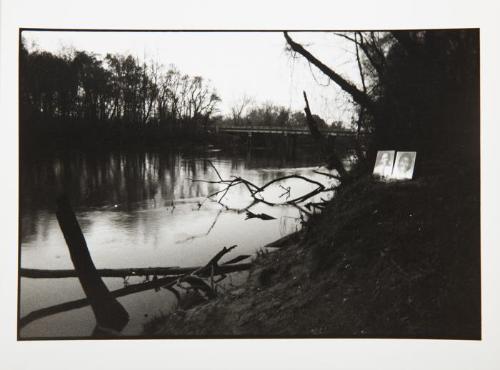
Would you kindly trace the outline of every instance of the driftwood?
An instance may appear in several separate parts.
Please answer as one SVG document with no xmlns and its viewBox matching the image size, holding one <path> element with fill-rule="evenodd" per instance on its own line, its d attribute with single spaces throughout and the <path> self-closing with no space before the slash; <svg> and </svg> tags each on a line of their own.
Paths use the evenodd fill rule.
<svg viewBox="0 0 500 370">
<path fill-rule="evenodd" d="M 261 186 L 258 186 L 243 178 L 234 176 L 229 179 L 223 179 L 218 171 L 211 161 L 206 160 L 217 174 L 218 180 L 191 179 L 191 181 L 197 182 L 201 182 L 224 185 L 223 188 L 207 196 L 207 200 L 215 201 L 221 205 L 227 210 L 235 211 L 239 213 L 243 212 L 247 212 L 248 218 L 258 217 L 261 215 L 251 216 L 256 214 L 249 212 L 249 209 L 259 202 L 272 206 L 279 205 L 289 205 L 296 206 L 300 203 L 320 193 L 332 191 L 334 189 L 328 188 L 328 189 L 321 183 L 304 176 L 295 174 L 278 177 L 268 182 Z M 271 185 L 287 179 L 300 179 L 310 183 L 316 185 L 314 189 L 307 193 L 293 199 L 288 199 L 290 190 L 291 189 L 285 188 L 286 192 L 281 195 L 288 195 L 287 200 L 281 203 L 275 203 L 267 201 L 262 197 L 262 193 Z M 240 184 L 244 185 L 253 199 L 253 202 L 243 209 L 232 209 L 222 203 L 223 199 L 231 188 Z M 268 215 L 262 214 L 264 220 L 269 220 Z M 219 200 L 214 200 L 213 198 L 220 195 Z"/>
<path fill-rule="evenodd" d="M 251 219 L 254 218 L 258 218 L 262 220 L 272 220 L 277 218 L 264 213 L 261 213 L 257 214 L 250 211 L 247 211 L 245 220 Z"/>
<path fill-rule="evenodd" d="M 194 272 L 200 269 L 199 265 L 198 267 L 158 267 L 136 268 L 110 269 L 101 269 L 95 270 L 100 277 L 107 278 L 122 278 L 130 276 L 179 276 L 185 274 Z M 38 269 L 20 268 L 20 277 L 31 278 L 49 279 L 56 278 L 68 278 L 77 277 L 76 270 L 66 269 L 50 270 Z M 237 264 L 226 264 L 218 265 L 215 271 L 217 275 L 240 271 L 248 269 L 250 265 L 249 263 Z M 243 258 L 237 260 L 239 261 L 243 260 Z"/>
<path fill-rule="evenodd" d="M 208 300 L 216 296 L 214 277 L 220 275 L 223 279 L 227 273 L 244 270 L 250 267 L 250 263 L 234 264 L 251 256 L 248 255 L 240 255 L 225 263 L 219 264 L 220 259 L 236 247 L 236 245 L 221 250 L 203 267 L 170 267 L 148 268 L 108 269 L 97 270 L 92 260 L 84 237 L 75 215 L 66 197 L 61 197 L 58 201 L 58 207 L 56 215 L 67 244 L 75 270 L 54 270 L 20 269 L 20 276 L 34 278 L 58 278 L 77 277 L 82 285 L 86 298 L 60 304 L 34 311 L 19 320 L 20 328 L 33 321 L 47 316 L 90 305 L 96 318 L 97 327 L 107 332 L 119 333 L 129 320 L 128 313 L 115 298 L 151 289 L 157 289 L 161 287 L 172 290 L 174 285 L 184 282 L 189 284 L 192 288 L 204 292 Z M 129 285 L 121 289 L 110 292 L 104 284 L 102 277 L 142 276 L 149 280 L 149 276 L 153 274 L 153 280 L 138 284 Z M 202 280 L 206 277 L 210 277 L 210 286 Z M 165 277 L 158 278 L 161 274 Z"/>
<path fill-rule="evenodd" d="M 220 267 L 218 264 L 219 260 L 226 254 L 228 253 L 235 248 L 236 248 L 236 245 L 234 245 L 230 247 L 225 247 L 220 251 L 204 266 L 190 273 L 190 275 L 207 276 L 212 276 L 216 275 L 215 270 Z"/>
<path fill-rule="evenodd" d="M 190 236 L 182 240 L 177 241 L 176 244 L 186 243 L 187 242 L 200 238 L 204 237 L 209 235 L 215 226 L 219 218 L 222 213 L 222 208 L 217 214 L 214 219 L 207 232 L 200 234 Z M 202 205 L 202 203 L 198 202 L 198 209 L 200 209 Z"/>
<path fill-rule="evenodd" d="M 219 260 L 226 254 L 237 246 L 233 246 L 228 248 L 225 247 L 214 256 L 205 266 L 199 267 L 187 267 L 181 268 L 177 267 L 155 268 L 121 269 L 111 269 L 97 270 L 98 273 L 102 273 L 108 277 L 141 276 L 170 274 L 174 276 L 159 277 L 146 282 L 130 285 L 109 293 L 114 299 L 128 295 L 152 289 L 164 288 L 175 292 L 176 297 L 179 297 L 178 292 L 173 289 L 174 285 L 184 282 L 191 285 L 195 289 L 200 289 L 210 298 L 215 297 L 214 280 L 214 276 L 224 276 L 228 273 L 247 270 L 251 267 L 251 263 L 234 263 L 250 257 L 249 255 L 241 255 L 219 265 Z M 68 302 L 37 310 L 32 312 L 20 319 L 19 323 L 20 327 L 24 326 L 35 320 L 59 313 L 87 306 L 92 302 L 87 298 L 83 298 L 78 300 Z M 35 278 L 58 278 L 77 277 L 75 270 L 49 270 L 21 269 L 21 276 Z M 210 278 L 211 282 L 210 291 L 205 288 L 209 285 L 204 283 L 202 290 L 201 288 L 200 278 Z"/>
<path fill-rule="evenodd" d="M 128 313 L 118 301 L 112 296 L 97 272 L 91 257 L 84 237 L 75 215 L 67 198 L 63 196 L 58 199 L 58 205 L 56 216 L 67 244 L 71 259 L 75 269 L 75 274 L 78 278 L 91 306 L 99 326 L 108 328 L 119 331 L 125 326 L 129 319 Z"/>
</svg>

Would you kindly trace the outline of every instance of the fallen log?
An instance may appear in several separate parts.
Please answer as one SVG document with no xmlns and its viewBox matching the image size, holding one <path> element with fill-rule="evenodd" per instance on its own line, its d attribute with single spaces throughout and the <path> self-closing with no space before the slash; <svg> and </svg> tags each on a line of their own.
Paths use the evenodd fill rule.
<svg viewBox="0 0 500 370">
<path fill-rule="evenodd" d="M 186 270 L 184 273 L 151 280 L 147 282 L 129 285 L 123 288 L 112 291 L 110 294 L 113 298 L 117 298 L 152 289 L 163 288 L 171 290 L 175 284 L 181 281 L 185 281 L 189 283 L 195 272 L 197 277 L 206 277 L 210 276 L 211 271 L 206 271 L 206 266 L 214 266 L 213 275 L 223 275 L 228 273 L 246 270 L 251 267 L 251 263 L 214 265 L 212 261 L 216 261 L 233 248 L 225 248 L 220 252 L 206 265 L 202 267 L 194 267 L 180 268 L 176 271 Z M 38 319 L 59 313 L 87 306 L 91 303 L 87 297 L 73 301 L 67 302 L 33 311 L 19 320 L 19 324 L 21 328 Z M 76 277 L 74 270 L 43 270 L 23 269 L 26 270 L 31 270 L 35 277 L 53 278 L 56 277 Z"/>
<path fill-rule="evenodd" d="M 111 269 L 97 269 L 96 272 L 102 278 L 124 278 L 130 276 L 177 276 L 192 273 L 200 269 L 200 266 L 196 267 L 159 267 L 137 268 Z M 39 278 L 43 279 L 60 278 L 69 278 L 78 277 L 76 270 L 67 269 L 49 270 L 40 269 L 20 268 L 20 276 L 27 278 Z M 244 270 L 248 269 L 251 265 L 250 263 L 228 263 L 219 265 L 215 269 L 215 275 L 220 275 Z M 242 259 L 238 259 L 240 262 Z"/>
<path fill-rule="evenodd" d="M 215 271 L 220 267 L 218 264 L 219 260 L 226 254 L 228 253 L 235 248 L 236 248 L 236 245 L 234 245 L 230 247 L 225 247 L 214 256 L 206 265 L 191 273 L 193 275 L 203 276 L 206 277 L 211 276 L 213 279 L 213 276 L 218 275 L 220 274 Z"/>
</svg>

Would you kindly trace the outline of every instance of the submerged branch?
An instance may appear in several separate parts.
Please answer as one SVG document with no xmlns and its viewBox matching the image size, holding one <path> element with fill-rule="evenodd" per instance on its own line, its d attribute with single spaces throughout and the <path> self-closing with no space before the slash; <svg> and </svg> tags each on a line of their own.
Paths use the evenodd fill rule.
<svg viewBox="0 0 500 370">
<path fill-rule="evenodd" d="M 212 223 L 206 233 L 199 234 L 195 235 L 193 235 L 182 240 L 177 241 L 176 244 L 180 244 L 183 243 L 200 238 L 204 237 L 209 235 L 215 226 L 222 212 L 222 209 L 220 209 L 218 213 L 216 215 Z"/>
<path fill-rule="evenodd" d="M 19 320 L 19 326 L 21 328 L 34 321 L 41 318 L 68 311 L 75 309 L 84 307 L 90 304 L 88 297 L 76 300 L 33 311 Z M 159 288 L 166 285 L 172 285 L 177 281 L 177 277 L 166 277 L 143 283 L 129 285 L 123 288 L 115 290 L 110 293 L 112 297 L 116 298 L 152 289 Z"/>
<path fill-rule="evenodd" d="M 225 263 L 219 265 L 220 259 L 236 247 L 236 244 L 228 248 L 226 246 L 214 256 L 205 266 L 199 267 L 172 267 L 162 268 L 112 269 L 96 270 L 102 273 L 101 277 L 147 276 L 151 275 L 155 276 L 152 280 L 142 283 L 130 285 L 110 292 L 111 297 L 116 298 L 152 289 L 163 288 L 168 289 L 184 281 L 189 284 L 197 282 L 200 283 L 192 288 L 196 288 L 201 287 L 200 278 L 210 278 L 213 287 L 214 281 L 214 276 L 220 276 L 224 277 L 228 273 L 246 270 L 251 267 L 251 263 L 233 263 L 251 257 L 248 255 L 240 255 Z M 87 306 L 91 303 L 87 297 L 73 301 L 67 302 L 33 311 L 19 320 L 20 327 L 23 327 L 33 321 L 45 317 L 59 313 Z M 58 278 L 77 277 L 75 270 L 51 270 L 21 269 L 20 273 L 22 277 L 38 278 Z M 215 292 L 213 288 L 207 296 L 211 297 L 215 297 Z M 162 275 L 170 275 L 160 278 L 155 278 Z M 206 291 L 206 284 L 202 286 Z"/>
<path fill-rule="evenodd" d="M 322 172 L 317 170 L 313 170 L 314 173 L 326 176 L 333 179 L 338 180 L 340 181 L 341 179 L 339 176 L 331 174 L 326 172 Z"/>
<path fill-rule="evenodd" d="M 223 188 L 207 196 L 207 199 L 210 199 L 220 204 L 228 210 L 234 210 L 240 212 L 247 212 L 254 205 L 259 202 L 272 206 L 282 204 L 292 205 L 303 201 L 315 195 L 325 191 L 329 191 L 331 189 L 326 189 L 322 183 L 301 175 L 294 174 L 278 177 L 266 183 L 260 187 L 240 177 L 236 177 L 231 180 L 222 180 L 214 182 L 225 186 Z M 270 186 L 281 181 L 287 180 L 290 179 L 300 179 L 312 184 L 316 185 L 316 188 L 308 193 L 282 203 L 275 203 L 267 201 L 263 198 L 261 193 L 266 190 Z M 250 205 L 242 209 L 235 210 L 225 205 L 222 201 L 232 187 L 240 184 L 244 184 L 249 192 L 250 196 L 255 200 Z M 219 199 L 215 200 L 212 198 L 219 195 L 218 194 L 222 194 Z M 285 193 L 281 195 L 288 194 L 288 199 L 290 190 L 287 188 Z M 207 180 L 206 183 L 214 183 L 210 180 Z M 203 182 L 204 180 L 198 179 L 197 181 Z"/>
</svg>

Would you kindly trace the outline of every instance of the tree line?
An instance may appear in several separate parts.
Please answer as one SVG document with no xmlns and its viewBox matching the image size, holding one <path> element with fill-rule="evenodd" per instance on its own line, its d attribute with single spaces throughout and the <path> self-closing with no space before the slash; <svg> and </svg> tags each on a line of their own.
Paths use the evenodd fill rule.
<svg viewBox="0 0 500 370">
<path fill-rule="evenodd" d="M 201 76 L 191 76 L 182 73 L 174 66 L 166 67 L 156 62 L 142 62 L 130 55 L 108 54 L 102 57 L 90 52 L 78 50 L 61 51 L 57 54 L 33 48 L 29 51 L 22 39 L 20 47 L 20 129 L 23 139 L 35 145 L 39 138 L 43 142 L 54 140 L 66 141 L 70 137 L 82 141 L 140 141 L 149 141 L 161 138 L 205 132 L 214 124 L 220 125 L 279 126 L 307 127 L 304 113 L 268 102 L 259 104 L 245 95 L 233 104 L 228 115 L 219 114 L 218 107 L 221 100 L 214 87 Z M 326 128 L 328 123 L 315 114 L 319 126 Z"/>
<path fill-rule="evenodd" d="M 219 116 L 215 118 L 217 125 L 222 126 L 275 126 L 286 127 L 307 128 L 306 116 L 303 111 L 297 110 L 293 110 L 287 107 L 275 104 L 269 101 L 257 104 L 254 99 L 244 95 L 233 103 L 229 114 L 224 116 Z M 332 122 L 329 124 L 322 118 L 318 115 L 314 114 L 317 123 L 320 128 L 325 128 L 332 127 L 343 128 L 342 122 Z"/>
<path fill-rule="evenodd" d="M 193 131 L 208 125 L 221 99 L 212 85 L 201 76 L 192 76 L 181 73 L 174 65 L 167 68 L 155 62 L 142 62 L 130 55 L 107 54 L 103 57 L 82 50 L 56 54 L 38 50 L 28 51 L 23 41 L 20 48 L 20 112 L 21 134 L 32 136 L 43 134 L 54 136 L 65 136 L 71 130 L 74 135 L 88 134 L 93 131 L 116 138 L 124 136 L 127 132 L 134 136 L 139 132 L 152 131 L 157 132 Z"/>
<path fill-rule="evenodd" d="M 234 104 L 228 116 L 216 115 L 220 98 L 212 85 L 202 77 L 183 74 L 174 67 L 166 68 L 156 63 L 144 63 L 131 56 L 107 54 L 103 57 L 83 51 L 54 54 L 37 50 L 28 51 L 22 41 L 20 49 L 20 131 L 22 138 L 35 138 L 43 134 L 46 139 L 91 136 L 94 141 L 104 137 L 113 142 L 127 137 L 132 142 L 146 136 L 157 139 L 174 134 L 206 130 L 214 122 L 225 125 L 272 125 L 309 126 L 310 121 L 303 112 L 297 112 L 270 103 L 256 104 L 246 96 Z M 318 58 L 306 47 L 294 40 L 295 36 L 285 32 L 285 41 L 292 53 L 298 54 L 323 73 L 350 96 L 356 112 L 354 126 L 359 133 L 370 132 L 373 140 L 366 156 L 371 159 L 378 148 L 423 151 L 434 157 L 446 152 L 458 157 L 467 152 L 478 156 L 479 130 L 479 30 L 466 30 L 420 30 L 381 32 L 335 32 L 331 35 L 349 40 L 354 47 L 361 83 L 357 85 L 342 76 Z M 317 126 L 324 126 L 325 122 L 311 112 Z M 360 150 L 360 158 L 365 154 Z"/>
</svg>

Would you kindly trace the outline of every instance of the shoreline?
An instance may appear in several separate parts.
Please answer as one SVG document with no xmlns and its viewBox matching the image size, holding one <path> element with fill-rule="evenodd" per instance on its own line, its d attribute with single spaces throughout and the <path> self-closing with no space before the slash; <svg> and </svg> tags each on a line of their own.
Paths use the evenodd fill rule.
<svg viewBox="0 0 500 370">
<path fill-rule="evenodd" d="M 479 193 L 469 192 L 478 186 L 468 172 L 462 170 L 444 175 L 438 174 L 406 182 L 380 183 L 366 176 L 343 188 L 321 214 L 315 215 L 295 237 L 287 236 L 262 248 L 268 251 L 275 244 L 281 246 L 273 251 L 260 253 L 255 259 L 246 282 L 237 288 L 199 306 L 155 317 L 144 326 L 143 335 L 159 338 L 195 337 L 260 338 L 298 337 L 361 338 L 424 338 L 481 339 L 479 218 Z"/>
</svg>

